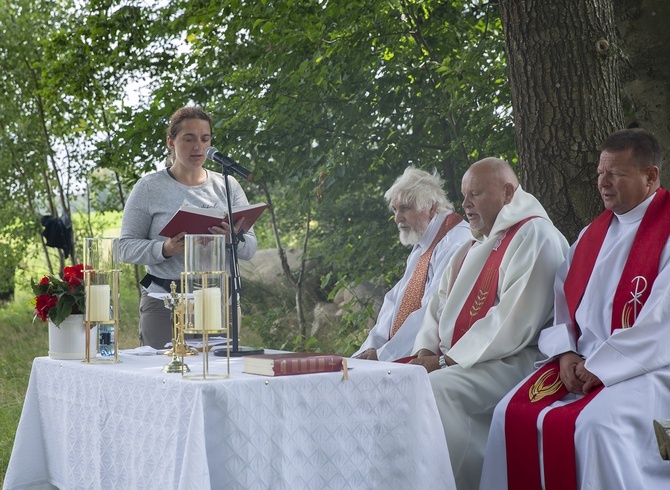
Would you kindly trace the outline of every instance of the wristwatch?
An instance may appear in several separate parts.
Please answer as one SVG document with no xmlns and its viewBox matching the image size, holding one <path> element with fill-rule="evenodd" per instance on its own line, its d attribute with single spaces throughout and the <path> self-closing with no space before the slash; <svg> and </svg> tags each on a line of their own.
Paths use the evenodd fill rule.
<svg viewBox="0 0 670 490">
<path fill-rule="evenodd" d="M 447 367 L 447 365 L 446 360 L 444 355 L 441 355 L 438 360 L 439 362 L 439 368 L 442 369 L 446 367 Z"/>
</svg>

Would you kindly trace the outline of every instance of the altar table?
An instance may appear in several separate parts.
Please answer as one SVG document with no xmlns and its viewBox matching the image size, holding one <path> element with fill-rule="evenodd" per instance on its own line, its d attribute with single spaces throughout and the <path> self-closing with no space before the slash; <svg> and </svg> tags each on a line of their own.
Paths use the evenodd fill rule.
<svg viewBox="0 0 670 490">
<path fill-rule="evenodd" d="M 93 489 L 410 489 L 455 489 L 445 438 L 425 368 L 418 366 L 349 359 L 349 380 L 343 379 L 343 372 L 275 377 L 256 376 L 242 373 L 242 358 L 230 359 L 230 379 L 198 381 L 183 380 L 180 374 L 162 374 L 161 369 L 171 358 L 158 355 L 147 357 L 120 355 L 121 364 L 85 364 L 79 361 L 60 361 L 42 357 L 34 360 L 23 409 L 3 488 L 9 490 L 28 488 Z M 209 373 L 226 373 L 226 358 L 209 356 Z M 193 372 L 202 372 L 202 356 L 185 359 Z"/>
</svg>

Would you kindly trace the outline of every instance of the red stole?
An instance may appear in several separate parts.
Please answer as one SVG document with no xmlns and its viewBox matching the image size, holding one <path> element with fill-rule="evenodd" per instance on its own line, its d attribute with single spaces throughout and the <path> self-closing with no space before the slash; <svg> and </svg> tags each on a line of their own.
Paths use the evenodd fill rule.
<svg viewBox="0 0 670 490">
<path fill-rule="evenodd" d="M 505 429 L 508 481 L 508 489 L 541 489 L 541 482 L 537 429 L 537 419 L 541 411 L 569 393 L 560 379 L 559 361 L 557 360 L 547 364 L 530 376 L 511 398 L 505 416 Z M 661 254 L 670 234 L 670 192 L 659 188 L 641 222 L 635 237 L 614 296 L 612 312 L 611 330 L 632 327 L 649 295 L 658 273 Z M 581 411 L 604 387 L 600 386 L 581 398 L 564 406 L 552 409 L 545 416 L 542 427 L 542 442 L 545 490 L 574 489 L 577 483 L 574 441 L 574 430 L 577 417 Z M 609 227 L 613 215 L 612 211 L 605 211 L 587 229 L 577 245 L 564 286 L 566 300 L 577 339 L 580 333 L 575 316 Z"/>
<path fill-rule="evenodd" d="M 484 317 L 492 306 L 496 297 L 498 288 L 499 269 L 507 248 L 517 231 L 529 220 L 534 217 L 529 217 L 517 223 L 503 232 L 499 236 L 480 273 L 456 320 L 451 342 L 452 347 L 467 332 L 476 321 Z"/>
</svg>

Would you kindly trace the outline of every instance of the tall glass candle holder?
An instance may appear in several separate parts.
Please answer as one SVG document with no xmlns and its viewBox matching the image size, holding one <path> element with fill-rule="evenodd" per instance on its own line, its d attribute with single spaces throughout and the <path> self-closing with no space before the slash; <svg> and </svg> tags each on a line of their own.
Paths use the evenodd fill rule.
<svg viewBox="0 0 670 490">
<path fill-rule="evenodd" d="M 86 346 L 84 363 L 98 362 L 118 363 L 118 341 L 120 304 L 119 275 L 120 271 L 119 264 L 118 238 L 84 238 L 84 272 L 86 303 L 85 313 L 86 329 Z M 91 352 L 89 340 L 91 329 L 97 325 L 100 338 L 100 357 L 96 357 L 96 352 Z"/>
<path fill-rule="evenodd" d="M 209 374 L 209 336 L 213 334 L 229 336 L 229 277 L 225 269 L 225 236 L 216 234 L 206 235 L 186 235 L 184 239 L 185 268 L 181 278 L 184 297 L 183 323 L 184 333 L 202 335 L 203 345 L 202 374 L 181 372 L 183 377 L 189 379 L 209 379 L 230 377 L 230 355 L 227 361 L 227 374 Z"/>
</svg>

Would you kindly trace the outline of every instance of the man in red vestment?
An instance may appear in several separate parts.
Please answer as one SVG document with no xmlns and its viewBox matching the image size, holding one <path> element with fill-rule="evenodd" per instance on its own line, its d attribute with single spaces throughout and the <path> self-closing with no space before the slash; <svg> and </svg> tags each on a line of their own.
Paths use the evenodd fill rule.
<svg viewBox="0 0 670 490">
<path fill-rule="evenodd" d="M 555 325 L 541 333 L 539 348 L 548 358 L 539 369 L 514 388 L 496 407 L 487 446 L 481 488 L 486 489 L 653 489 L 670 488 L 670 462 L 661 460 L 655 441 L 652 422 L 654 418 L 667 418 L 670 413 L 670 232 L 670 193 L 660 187 L 661 148 L 656 138 L 643 129 L 626 129 L 614 133 L 603 143 L 598 168 L 598 186 L 606 211 L 583 230 L 557 275 L 555 286 Z"/>
</svg>

